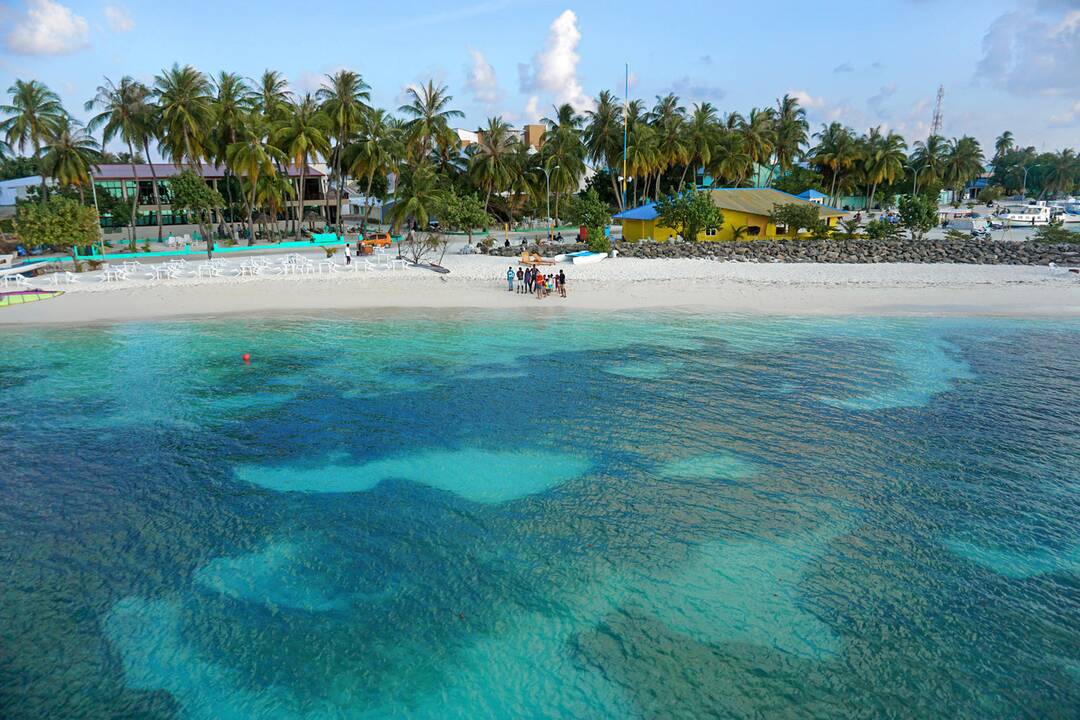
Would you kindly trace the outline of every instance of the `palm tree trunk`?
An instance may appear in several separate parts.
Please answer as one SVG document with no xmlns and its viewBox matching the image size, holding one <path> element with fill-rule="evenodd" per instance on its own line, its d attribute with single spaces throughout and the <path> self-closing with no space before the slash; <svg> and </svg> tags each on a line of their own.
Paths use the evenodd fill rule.
<svg viewBox="0 0 1080 720">
<path fill-rule="evenodd" d="M 829 199 L 831 205 L 834 205 L 834 201 L 833 197 L 835 190 L 837 175 L 835 170 L 833 170 L 831 183 L 830 188 L 830 192 Z"/>
<path fill-rule="evenodd" d="M 139 183 L 134 161 L 134 155 L 132 146 L 129 141 L 127 145 L 129 152 L 129 156 L 131 160 L 130 166 L 135 186 L 134 198 L 132 200 L 132 204 L 130 221 L 133 235 L 136 224 L 137 210 L 139 202 Z"/>
<path fill-rule="evenodd" d="M 621 211 L 625 210 L 624 201 L 619 185 L 613 172 L 611 167 L 609 165 L 608 170 L 609 176 L 612 186 L 613 191 L 617 201 L 617 205 Z"/>
<path fill-rule="evenodd" d="M 299 181 L 300 185 L 298 191 L 299 206 L 297 210 L 297 222 L 295 228 L 295 236 L 298 241 L 300 238 L 300 233 L 304 213 L 305 199 L 306 167 L 306 158 L 301 158 L 300 175 Z"/>
<path fill-rule="evenodd" d="M 869 213 L 873 207 L 874 198 L 876 193 L 877 182 L 873 183 L 871 192 L 868 204 L 866 209 Z"/>
<path fill-rule="evenodd" d="M 370 194 L 373 183 L 374 171 L 373 167 L 369 172 L 365 192 L 365 212 L 361 224 L 361 240 L 366 230 L 366 225 L 370 212 Z"/>
<path fill-rule="evenodd" d="M 685 165 L 682 173 L 680 177 L 679 188 L 679 192 L 682 193 L 684 186 L 685 182 L 685 178 L 690 166 L 689 164 Z"/>
<path fill-rule="evenodd" d="M 40 201 L 43 205 L 47 201 L 48 196 L 45 173 L 43 168 L 41 166 L 40 151 L 40 147 L 39 143 L 35 142 L 35 147 L 34 156 L 41 179 L 40 186 Z"/>
<path fill-rule="evenodd" d="M 342 231 L 342 207 L 343 183 L 341 166 L 344 142 L 344 137 L 340 137 L 335 160 L 337 182 L 336 201 L 336 215 L 338 236 Z"/>
<path fill-rule="evenodd" d="M 255 229 L 253 221 L 253 211 L 255 200 L 256 191 L 254 178 L 252 181 L 252 186 L 251 197 L 248 203 L 247 211 L 248 217 L 249 234 L 248 244 L 249 246 L 254 244 L 255 240 Z"/>
<path fill-rule="evenodd" d="M 158 234 L 158 242 L 161 242 L 163 233 L 161 211 L 161 205 L 156 170 L 149 154 L 148 138 L 143 138 L 143 146 L 152 176 L 153 192 L 156 209 L 156 214 Z"/>
</svg>

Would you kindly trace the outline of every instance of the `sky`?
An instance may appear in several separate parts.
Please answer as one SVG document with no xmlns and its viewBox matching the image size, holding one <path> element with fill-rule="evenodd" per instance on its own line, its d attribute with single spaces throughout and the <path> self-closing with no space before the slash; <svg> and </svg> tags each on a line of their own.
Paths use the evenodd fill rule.
<svg viewBox="0 0 1080 720">
<path fill-rule="evenodd" d="M 691 0 L 687 2 L 503 0 L 447 2 L 412 0 L 408 3 L 262 0 L 258 3 L 193 0 L 184 3 L 76 0 L 0 0 L 0 89 L 17 79 L 40 79 L 59 93 L 70 113 L 85 120 L 84 105 L 105 76 L 115 80 L 126 74 L 147 82 L 172 63 L 191 64 L 213 75 L 224 69 L 255 77 L 268 67 L 284 72 L 295 92 L 315 91 L 326 74 L 345 67 L 359 72 L 372 87 L 373 103 L 393 110 L 403 102 L 405 88 L 432 78 L 449 86 L 455 106 L 467 115 L 457 125 L 473 129 L 497 113 L 518 125 L 552 115 L 555 103 L 570 102 L 581 111 L 589 108 L 600 89 L 622 96 L 626 62 L 630 67 L 630 95 L 653 103 L 656 96 L 675 91 L 687 105 L 707 100 L 725 112 L 771 105 L 786 92 L 801 98 L 813 130 L 835 119 L 863 132 L 874 125 L 897 130 L 913 141 L 928 134 L 938 85 L 944 85 L 943 135 L 973 134 L 988 149 L 1001 131 L 1011 129 L 1020 144 L 1047 150 L 1080 146 L 1080 0 L 824 0 L 820 2 Z"/>
</svg>

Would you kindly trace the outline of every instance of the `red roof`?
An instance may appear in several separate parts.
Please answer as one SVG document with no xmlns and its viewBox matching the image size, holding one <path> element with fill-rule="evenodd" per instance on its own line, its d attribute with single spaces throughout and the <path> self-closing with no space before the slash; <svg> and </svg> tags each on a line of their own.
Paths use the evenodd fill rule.
<svg viewBox="0 0 1080 720">
<path fill-rule="evenodd" d="M 101 163 L 93 172 L 94 179 L 99 181 L 120 180 L 132 180 L 132 165 L 125 163 Z M 179 166 L 166 162 L 154 163 L 153 170 L 159 179 L 166 179 L 177 175 L 186 169 L 190 169 L 188 165 Z M 225 167 L 203 163 L 201 167 L 203 177 L 210 179 L 217 179 L 225 176 Z M 134 178 L 142 180 L 151 180 L 154 176 L 148 163 L 137 163 L 134 165 L 135 173 Z M 306 177 L 320 177 L 324 174 L 309 165 L 304 173 Z M 297 165 L 289 165 L 288 170 L 289 177 L 299 177 L 301 168 Z"/>
</svg>

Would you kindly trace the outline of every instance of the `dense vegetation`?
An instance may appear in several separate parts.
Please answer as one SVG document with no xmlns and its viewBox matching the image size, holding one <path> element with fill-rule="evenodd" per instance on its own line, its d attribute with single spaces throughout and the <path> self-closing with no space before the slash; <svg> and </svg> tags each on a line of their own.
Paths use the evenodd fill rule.
<svg viewBox="0 0 1080 720">
<path fill-rule="evenodd" d="M 173 65 L 147 85 L 126 75 L 116 82 L 106 79 L 84 108 L 94 113 L 85 127 L 68 114 L 55 93 L 38 81 L 16 80 L 0 110 L 0 178 L 41 173 L 86 202 L 92 168 L 103 161 L 139 163 L 155 149 L 169 162 L 200 175 L 203 161 L 224 166 L 227 176 L 221 195 L 186 191 L 178 201 L 206 226 L 210 209 L 223 209 L 228 217 L 246 222 L 253 237 L 257 221 L 282 217 L 289 201 L 298 198 L 307 209 L 303 178 L 296 184 L 287 177 L 287 164 L 327 163 L 333 189 L 350 182 L 369 198 L 386 199 L 388 174 L 396 176 L 392 220 L 398 226 L 410 220 L 422 226 L 437 216 L 465 230 L 530 216 L 559 218 L 580 214 L 582 198 L 575 195 L 588 165 L 596 171 L 587 190 L 611 210 L 679 194 L 703 181 L 714 186 L 743 186 L 753 179 L 792 193 L 815 187 L 836 203 L 843 196 L 864 195 L 870 205 L 904 192 L 934 198 L 941 187 L 960 189 L 983 172 L 987 158 L 976 139 L 933 136 L 910 143 L 895 132 L 872 128 L 863 135 L 835 121 L 812 132 L 798 99 L 785 95 L 772 107 L 725 113 L 706 101 L 687 108 L 674 94 L 658 97 L 651 109 L 640 99 L 624 104 L 609 91 L 600 92 L 593 109 L 583 113 L 566 104 L 552 109 L 539 152 L 525 145 L 516 129 L 500 117 L 489 118 L 480 130 L 480 141 L 463 150 L 452 122 L 462 117 L 446 87 L 430 82 L 407 90 L 407 102 L 393 112 L 371 106 L 369 87 L 358 73 L 344 69 L 326 77 L 316 94 L 294 95 L 281 74 L 267 69 L 256 81 L 223 71 L 212 77 L 190 66 Z M 1024 192 L 1036 196 L 1072 192 L 1080 183 L 1080 164 L 1073 149 L 1041 154 L 1018 146 L 1008 131 L 994 143 L 994 192 Z M 127 215 L 133 227 L 137 207 L 112 202 L 109 213 Z M 292 217 L 289 231 L 299 235 L 305 217 Z M 50 194 L 43 181 L 37 202 L 46 202 Z M 117 156 L 103 151 L 105 145 L 124 148 Z M 326 200 L 325 217 L 339 217 Z M 698 214 L 688 213 L 689 224 L 697 226 Z M 163 203 L 153 182 L 154 203 Z M 599 213 L 590 203 L 590 224 Z M 624 179 L 624 125 L 627 139 Z"/>
</svg>

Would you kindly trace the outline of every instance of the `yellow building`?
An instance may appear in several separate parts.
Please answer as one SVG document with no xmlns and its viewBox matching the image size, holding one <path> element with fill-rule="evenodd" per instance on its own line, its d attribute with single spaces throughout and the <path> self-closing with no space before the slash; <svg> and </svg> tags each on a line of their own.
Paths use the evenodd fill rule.
<svg viewBox="0 0 1080 720">
<path fill-rule="evenodd" d="M 719 189 L 708 191 L 715 205 L 723 211 L 724 222 L 720 228 L 708 228 L 699 234 L 697 240 L 733 240 L 735 228 L 744 227 L 743 239 L 773 238 L 787 234 L 783 226 L 778 230 L 768 217 L 776 205 L 797 204 L 812 205 L 818 209 L 820 217 L 832 228 L 844 214 L 842 211 L 815 203 L 781 191 L 769 188 L 741 188 L 737 189 Z M 676 233 L 673 229 L 658 225 L 655 203 L 651 203 L 626 211 L 615 216 L 615 221 L 622 221 L 622 238 L 631 241 L 650 239 L 659 241 L 672 238 Z"/>
</svg>

